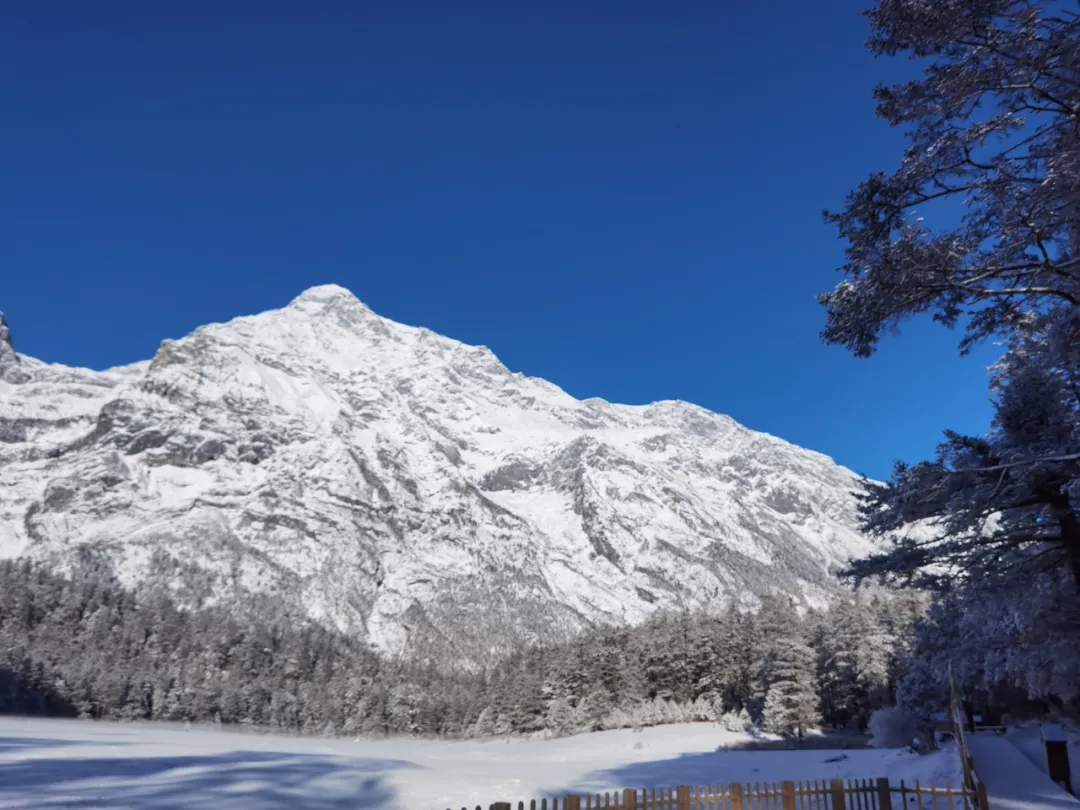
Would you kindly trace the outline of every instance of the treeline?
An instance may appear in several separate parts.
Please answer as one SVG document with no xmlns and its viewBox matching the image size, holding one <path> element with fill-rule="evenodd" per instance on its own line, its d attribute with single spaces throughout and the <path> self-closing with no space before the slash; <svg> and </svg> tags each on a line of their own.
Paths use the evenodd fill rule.
<svg viewBox="0 0 1080 810">
<path fill-rule="evenodd" d="M 423 694 L 427 733 L 453 735 L 465 729 L 478 688 L 467 675 L 450 677 L 413 669 L 399 663 L 383 660 L 363 644 L 294 616 L 274 615 L 272 604 L 253 606 L 241 616 L 223 608 L 179 609 L 166 592 L 125 590 L 103 569 L 77 570 L 70 579 L 52 574 L 42 566 L 23 561 L 1 561 L 0 566 L 0 711 L 128 720 L 137 719 L 259 725 L 311 733 L 342 734 L 382 734 L 416 727 L 412 717 Z"/>
<path fill-rule="evenodd" d="M 864 727 L 870 712 L 892 700 L 905 660 L 906 640 L 922 607 L 916 596 L 858 595 L 838 600 L 828 611 L 799 614 L 789 599 L 767 599 L 756 614 L 659 616 L 637 628 L 595 629 L 564 645 L 524 650 L 486 674 L 431 669 L 381 657 L 363 644 L 298 617 L 275 614 L 273 604 L 253 604 L 242 614 L 223 608 L 179 609 L 166 592 L 125 590 L 106 570 L 86 565 L 64 578 L 27 561 L 0 561 L 0 711 L 103 718 L 250 724 L 317 734 L 412 734 L 448 737 L 570 732 L 700 720 L 718 720 L 734 730 L 756 723 L 773 732 L 796 734 L 818 725 Z"/>
<path fill-rule="evenodd" d="M 597 628 L 560 647 L 525 650 L 504 663 L 489 678 L 479 702 L 482 709 L 471 730 L 476 734 L 548 732 L 559 733 L 693 721 L 719 721 L 732 730 L 747 730 L 752 723 L 775 733 L 798 734 L 816 726 L 864 728 L 872 711 L 893 702 L 896 687 L 906 668 L 913 626 L 924 610 L 924 599 L 911 593 L 868 596 L 862 593 L 838 598 L 827 611 L 799 614 L 792 601 L 782 598 L 767 598 L 755 614 L 733 612 L 723 617 L 688 614 L 658 616 L 638 628 Z"/>
</svg>

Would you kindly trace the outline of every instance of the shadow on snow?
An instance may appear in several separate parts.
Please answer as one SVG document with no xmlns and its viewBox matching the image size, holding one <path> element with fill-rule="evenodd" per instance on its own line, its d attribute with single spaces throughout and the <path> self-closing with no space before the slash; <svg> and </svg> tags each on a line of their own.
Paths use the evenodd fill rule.
<svg viewBox="0 0 1080 810">
<path fill-rule="evenodd" d="M 21 749 L 28 749 L 52 747 L 71 747 L 90 744 L 101 745 L 101 741 L 93 742 L 59 739 L 0 736 L 0 754 L 8 754 Z M 108 743 L 112 745 L 121 745 L 127 743 Z"/>
<path fill-rule="evenodd" d="M 721 747 L 715 751 L 683 754 L 672 758 L 634 762 L 610 769 L 592 771 L 570 786 L 548 791 L 544 795 L 555 796 L 571 793 L 602 793 L 617 788 L 645 788 L 676 787 L 681 785 L 698 786 L 737 782 L 741 783 L 768 782 L 788 780 L 838 778 L 851 769 L 854 761 L 865 757 L 867 778 L 880 776 L 879 753 L 871 751 L 803 748 L 792 750 L 756 750 L 751 747 Z"/>
<path fill-rule="evenodd" d="M 46 810 L 73 808 L 127 807 L 142 810 L 228 810 L 233 807 L 248 810 L 372 810 L 391 806 L 394 792 L 384 779 L 385 772 L 417 767 L 405 761 L 259 751 L 236 751 L 207 755 L 122 758 L 40 758 L 0 763 L 0 805 L 12 802 Z"/>
</svg>

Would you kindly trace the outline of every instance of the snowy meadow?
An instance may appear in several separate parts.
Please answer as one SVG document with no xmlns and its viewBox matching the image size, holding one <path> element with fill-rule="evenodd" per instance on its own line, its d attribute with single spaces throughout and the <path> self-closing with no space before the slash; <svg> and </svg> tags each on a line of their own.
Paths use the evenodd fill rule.
<svg viewBox="0 0 1080 810">
<path fill-rule="evenodd" d="M 112 808 L 127 810 L 165 810 L 173 808 L 216 810 L 332 810 L 382 808 L 436 810 L 623 788 L 811 779 L 888 777 L 892 780 L 960 783 L 955 753 L 948 747 L 924 757 L 902 750 L 849 750 L 751 751 L 738 748 L 751 737 L 705 723 L 603 732 L 546 740 L 435 741 L 403 738 L 355 740 L 280 736 L 177 726 L 0 717 L 0 808 Z"/>
</svg>

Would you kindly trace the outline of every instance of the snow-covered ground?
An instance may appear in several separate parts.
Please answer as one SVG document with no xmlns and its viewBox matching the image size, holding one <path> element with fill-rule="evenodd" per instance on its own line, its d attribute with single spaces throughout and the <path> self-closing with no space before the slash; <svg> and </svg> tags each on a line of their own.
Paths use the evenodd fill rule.
<svg viewBox="0 0 1080 810">
<path fill-rule="evenodd" d="M 841 778 L 868 778 L 960 784 L 956 755 L 949 748 L 924 757 L 900 751 L 756 751 L 736 750 L 748 736 L 729 732 L 709 723 L 598 733 L 547 741 L 446 742 L 404 739 L 354 740 L 289 737 L 143 724 L 121 724 L 0 717 L 0 808 L 103 808 L 239 810 L 363 810 L 378 809 L 439 810 L 576 793 L 596 792 L 626 787 Z"/>
<path fill-rule="evenodd" d="M 1051 781 L 1046 774 L 1028 760 L 1022 751 L 1005 738 L 991 733 L 970 734 L 967 739 L 975 764 L 976 771 L 986 786 L 991 810 L 1080 810 L 1080 802 Z"/>
<path fill-rule="evenodd" d="M 1037 722 L 1010 729 L 1007 739 L 1022 752 L 1025 757 L 1036 767 L 1045 774 L 1048 770 L 1045 749 L 1045 745 L 1042 739 L 1042 723 Z M 1065 727 L 1068 737 L 1068 748 L 1070 763 L 1070 771 L 1073 776 L 1073 781 L 1080 789 L 1080 730 L 1067 722 L 1062 723 Z"/>
</svg>

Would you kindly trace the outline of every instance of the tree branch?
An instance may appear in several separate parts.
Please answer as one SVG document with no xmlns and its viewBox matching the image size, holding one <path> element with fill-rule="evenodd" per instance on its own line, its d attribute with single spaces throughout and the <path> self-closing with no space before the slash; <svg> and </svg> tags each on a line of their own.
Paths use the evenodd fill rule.
<svg viewBox="0 0 1080 810">
<path fill-rule="evenodd" d="M 969 468 L 950 470 L 945 471 L 950 474 L 994 472 L 1004 470 L 1041 463 L 1052 463 L 1070 461 L 1080 461 L 1080 453 L 1075 453 L 1063 455 L 1039 457 L 1003 464 L 980 468 Z"/>
</svg>

